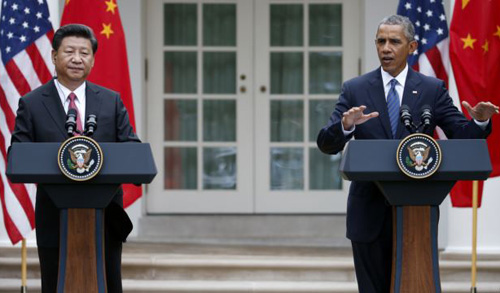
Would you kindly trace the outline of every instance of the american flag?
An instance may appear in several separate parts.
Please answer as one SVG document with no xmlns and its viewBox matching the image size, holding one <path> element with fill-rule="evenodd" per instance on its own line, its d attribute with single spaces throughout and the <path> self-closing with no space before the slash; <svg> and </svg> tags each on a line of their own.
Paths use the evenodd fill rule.
<svg viewBox="0 0 500 293">
<path fill-rule="evenodd" d="M 51 79 L 54 67 L 51 61 L 51 41 L 54 33 L 49 17 L 49 12 L 46 0 L 1 0 L 0 27 L 0 150 L 1 154 L 0 163 L 0 196 L 5 227 L 11 241 L 14 244 L 26 237 L 34 229 L 35 223 L 34 219 L 35 185 L 11 184 L 5 174 L 7 158 L 7 149 L 10 144 L 11 136 L 15 123 L 15 115 L 17 110 L 19 98 Z"/>
<path fill-rule="evenodd" d="M 397 14 L 406 16 L 411 20 L 415 27 L 415 37 L 418 43 L 418 48 L 413 55 L 409 57 L 408 62 L 411 67 L 425 75 L 436 77 L 444 81 L 448 87 L 448 75 L 450 66 L 449 55 L 449 36 L 447 23 L 443 4 L 441 0 L 400 0 L 398 7 Z"/>
</svg>

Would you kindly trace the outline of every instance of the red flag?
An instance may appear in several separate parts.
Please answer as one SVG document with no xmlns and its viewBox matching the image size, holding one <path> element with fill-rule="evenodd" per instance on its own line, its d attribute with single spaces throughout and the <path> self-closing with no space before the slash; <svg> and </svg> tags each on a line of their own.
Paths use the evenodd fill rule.
<svg viewBox="0 0 500 293">
<path fill-rule="evenodd" d="M 124 104 L 127 109 L 132 126 L 135 128 L 134 110 L 133 105 L 125 40 L 125 37 L 116 0 L 67 0 L 64 9 L 61 21 L 61 26 L 71 23 L 79 23 L 84 24 L 92 28 L 98 41 L 98 50 L 95 57 L 95 63 L 88 80 L 97 84 L 113 90 L 119 92 Z M 127 207 L 142 195 L 142 188 L 127 183 L 124 187 L 124 206 Z"/>
<path fill-rule="evenodd" d="M 450 57 L 457 85 L 460 100 L 469 102 L 469 104 L 474 105 L 482 101 L 489 101 L 497 105 L 500 104 L 500 7 L 500 1 L 484 1 L 456 0 L 450 30 Z M 500 117 L 496 114 L 492 119 L 494 130 L 487 140 L 493 168 L 492 176 L 500 175 L 500 134 L 498 130 Z M 471 198 L 471 183 L 458 183 L 451 194 L 453 206 L 470 206 Z M 479 188 L 482 189 L 482 181 Z"/>
<path fill-rule="evenodd" d="M 7 159 L 7 150 L 10 144 L 11 136 L 14 127 L 19 98 L 50 80 L 54 69 L 51 59 L 51 42 L 53 34 L 52 24 L 49 20 L 49 12 L 47 4 L 43 2 L 27 1 L 21 0 L 19 1 L 0 1 L 1 8 L 0 37 L 0 184 L 0 199 L 6 231 L 12 243 L 15 244 L 27 236 L 35 226 L 35 218 L 34 207 L 36 188 L 33 184 L 14 184 L 9 181 L 5 174 Z"/>
</svg>

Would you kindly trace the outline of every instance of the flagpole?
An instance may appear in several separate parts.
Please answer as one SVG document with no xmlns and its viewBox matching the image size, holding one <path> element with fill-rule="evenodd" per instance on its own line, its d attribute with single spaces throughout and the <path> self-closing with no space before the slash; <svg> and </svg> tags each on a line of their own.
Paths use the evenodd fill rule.
<svg viewBox="0 0 500 293">
<path fill-rule="evenodd" d="M 27 291 L 27 253 L 26 240 L 24 237 L 22 240 L 21 260 L 21 278 L 22 284 L 21 289 L 21 293 L 26 293 Z"/>
<path fill-rule="evenodd" d="M 472 248 L 472 255 L 471 278 L 471 293 L 476 293 L 477 291 L 476 285 L 477 253 L 477 220 L 478 198 L 478 181 L 474 179 L 472 189 L 473 187 L 473 223 Z"/>
<path fill-rule="evenodd" d="M 26 240 L 24 237 L 22 240 L 21 260 L 21 278 L 22 284 L 21 289 L 21 293 L 26 293 L 27 291 L 27 253 Z"/>
</svg>

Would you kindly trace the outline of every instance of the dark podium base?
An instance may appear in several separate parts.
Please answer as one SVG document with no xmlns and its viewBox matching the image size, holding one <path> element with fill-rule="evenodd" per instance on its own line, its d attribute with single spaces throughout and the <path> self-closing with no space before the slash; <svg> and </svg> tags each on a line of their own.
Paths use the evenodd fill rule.
<svg viewBox="0 0 500 293">
<path fill-rule="evenodd" d="M 439 212 L 438 207 L 450 191 L 457 180 L 483 180 L 487 179 L 492 170 L 486 141 L 482 139 L 462 139 L 442 140 L 438 142 L 442 152 L 442 163 L 437 172 L 430 177 L 422 180 L 413 179 L 404 175 L 399 168 L 395 157 L 400 141 L 396 140 L 354 140 L 350 141 L 343 153 L 340 169 L 344 178 L 353 181 L 370 181 L 375 182 L 387 200 L 394 208 L 394 236 L 393 263 L 391 293 L 408 292 L 441 292 L 440 284 L 437 241 Z"/>
<path fill-rule="evenodd" d="M 437 244 L 439 211 L 438 206 L 395 206 L 393 209 L 393 253 L 392 274 L 391 293 L 441 292 L 439 271 L 438 248 Z"/>
<path fill-rule="evenodd" d="M 60 232 L 59 272 L 57 293 L 71 292 L 78 293 L 86 293 L 91 292 L 106 293 L 106 286 L 104 256 L 104 209 L 73 209 L 62 209 L 60 213 L 61 225 Z"/>
<path fill-rule="evenodd" d="M 105 293 L 107 289 L 106 284 L 104 249 L 104 210 L 118 190 L 120 184 L 127 183 L 139 184 L 151 182 L 157 173 L 150 146 L 146 143 L 100 143 L 105 161 L 98 175 L 90 180 L 83 182 L 75 182 L 63 175 L 58 165 L 58 153 L 61 143 L 57 142 L 49 143 L 13 143 L 10 149 L 6 175 L 14 183 L 38 183 L 38 188 L 43 188 L 60 211 L 60 241 L 58 285 L 57 292 Z"/>
</svg>

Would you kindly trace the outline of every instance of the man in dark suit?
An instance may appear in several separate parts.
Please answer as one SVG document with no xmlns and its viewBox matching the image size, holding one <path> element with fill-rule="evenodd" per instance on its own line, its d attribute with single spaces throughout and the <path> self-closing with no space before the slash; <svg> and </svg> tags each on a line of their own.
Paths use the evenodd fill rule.
<svg viewBox="0 0 500 293">
<path fill-rule="evenodd" d="M 318 146 L 324 153 L 333 154 L 340 152 L 351 138 L 362 139 L 400 139 L 410 134 L 399 121 L 399 108 L 403 104 L 419 112 L 425 104 L 432 108 L 434 120 L 430 128 L 432 132 L 437 125 L 443 129 L 448 138 L 486 138 L 491 131 L 490 117 L 498 112 L 498 107 L 488 102 L 481 102 L 473 107 L 463 101 L 463 106 L 467 109 L 473 120 L 468 121 L 454 105 L 446 89 L 443 81 L 414 72 L 407 64 L 407 57 L 417 49 L 417 43 L 414 37 L 414 27 L 408 18 L 394 15 L 383 19 L 378 28 L 375 42 L 381 67 L 373 71 L 344 83 L 338 102 L 326 126 L 321 129 L 317 141 Z M 347 211 L 347 237 L 351 240 L 359 292 L 364 293 L 379 293 L 390 292 L 392 251 L 392 210 L 375 184 L 371 182 L 352 182 L 349 193 Z"/>
<path fill-rule="evenodd" d="M 15 128 L 12 137 L 12 143 L 33 142 L 62 142 L 68 138 L 65 128 L 66 114 L 69 108 L 75 108 L 77 112 L 77 122 L 79 129 L 84 125 L 85 117 L 91 114 L 96 115 L 98 126 L 92 137 L 99 142 L 140 142 L 129 122 L 128 114 L 118 93 L 91 83 L 85 80 L 94 65 L 94 55 L 97 50 L 97 41 L 91 29 L 83 25 L 71 24 L 62 27 L 54 33 L 52 59 L 58 76 L 20 99 L 17 114 Z M 42 292 L 56 292 L 57 285 L 59 249 L 59 211 L 44 190 L 43 185 L 39 185 L 36 197 L 35 217 L 36 221 L 36 234 L 42 280 Z M 108 292 L 122 292 L 121 275 L 121 256 L 122 244 L 133 227 L 123 208 L 123 193 L 121 188 L 114 197 L 111 204 L 105 209 L 106 216 L 105 229 L 105 255 L 107 284 Z"/>
</svg>

